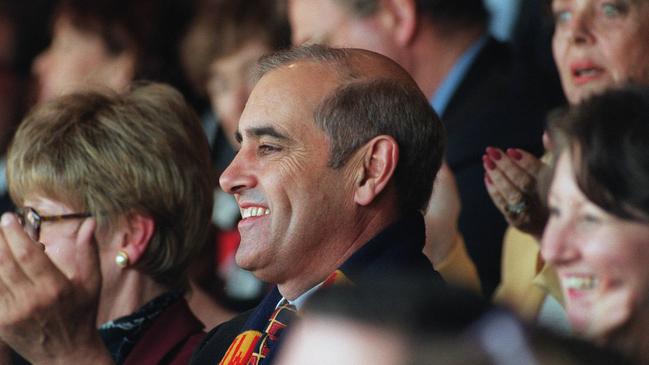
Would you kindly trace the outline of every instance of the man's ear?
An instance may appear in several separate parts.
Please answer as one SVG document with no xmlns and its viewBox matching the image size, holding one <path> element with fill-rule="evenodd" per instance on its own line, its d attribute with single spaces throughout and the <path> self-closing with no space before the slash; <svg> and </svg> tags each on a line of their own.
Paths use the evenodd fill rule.
<svg viewBox="0 0 649 365">
<path fill-rule="evenodd" d="M 398 162 L 399 154 L 398 144 L 392 137 L 384 135 L 380 135 L 367 142 L 363 148 L 364 152 L 363 159 L 359 167 L 359 171 L 355 187 L 354 200 L 357 204 L 364 206 L 371 204 L 374 200 L 386 187 L 392 178 Z"/>
<path fill-rule="evenodd" d="M 155 222 L 151 217 L 138 213 L 131 213 L 126 216 L 124 224 L 122 246 L 119 248 L 128 254 L 129 265 L 133 265 L 137 263 L 148 247 L 150 241 L 155 229 Z"/>
<path fill-rule="evenodd" d="M 381 24 L 391 30 L 394 42 L 400 46 L 407 46 L 411 44 L 415 37 L 418 24 L 418 20 L 415 0 L 381 0 L 381 9 L 379 9 L 379 17 Z"/>
</svg>

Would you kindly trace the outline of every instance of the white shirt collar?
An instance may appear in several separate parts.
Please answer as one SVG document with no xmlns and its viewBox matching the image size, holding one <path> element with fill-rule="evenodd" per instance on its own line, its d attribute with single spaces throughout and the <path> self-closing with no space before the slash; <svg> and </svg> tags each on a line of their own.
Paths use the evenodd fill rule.
<svg viewBox="0 0 649 365">
<path fill-rule="evenodd" d="M 291 305 L 295 306 L 298 311 L 301 310 L 304 305 L 310 296 L 312 296 L 321 286 L 324 282 L 321 282 L 315 286 L 305 292 L 293 300 L 290 300 L 286 299 Z M 282 302 L 285 298 L 282 298 L 278 303 L 276 307 Z"/>
</svg>

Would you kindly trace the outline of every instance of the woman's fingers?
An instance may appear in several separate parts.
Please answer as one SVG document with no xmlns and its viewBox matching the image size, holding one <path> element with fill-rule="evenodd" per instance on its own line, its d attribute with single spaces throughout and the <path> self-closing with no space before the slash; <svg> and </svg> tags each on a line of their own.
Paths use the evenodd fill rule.
<svg viewBox="0 0 649 365">
<path fill-rule="evenodd" d="M 521 190 L 498 166 L 490 156 L 486 155 L 483 158 L 483 165 L 491 183 L 490 186 L 498 192 L 499 196 L 503 198 L 502 201 L 494 201 L 500 208 L 504 208 L 508 204 L 516 204 L 523 198 L 523 194 Z"/>
<path fill-rule="evenodd" d="M 5 243 L 9 248 L 15 260 L 16 269 L 20 269 L 26 276 L 28 280 L 34 284 L 40 284 L 42 279 L 53 280 L 61 280 L 65 277 L 52 262 L 42 249 L 41 245 L 37 242 L 35 242 L 27 235 L 15 216 L 10 213 L 4 213 L 1 219 L 2 231 Z"/>
<path fill-rule="evenodd" d="M 4 312 L 10 307 L 11 303 L 20 301 L 21 299 L 16 297 L 25 291 L 21 289 L 33 285 L 33 282 L 25 272 L 21 264 L 21 260 L 25 260 L 26 254 L 18 251 L 18 257 L 13 251 L 9 239 L 4 232 L 4 228 L 9 222 L 4 214 L 1 221 L 0 238 L 0 296 L 6 306 Z"/>
<path fill-rule="evenodd" d="M 544 165 L 542 161 L 532 154 L 524 150 L 515 148 L 508 148 L 506 151 L 506 155 L 510 157 L 512 162 L 527 173 L 530 177 L 537 177 Z"/>
<path fill-rule="evenodd" d="M 537 175 L 545 165 L 534 156 L 520 149 L 508 149 L 506 153 L 497 148 L 489 147 L 483 157 L 483 164 L 485 171 L 485 184 L 492 201 L 503 214 L 509 223 L 519 229 L 536 236 L 540 236 L 547 220 L 547 210 L 543 205 L 536 189 Z"/>
<path fill-rule="evenodd" d="M 494 204 L 506 218 L 508 213 L 504 210 L 507 203 L 505 199 L 500 193 L 498 189 L 495 187 L 488 174 L 485 174 L 485 185 L 488 192 Z"/>
<path fill-rule="evenodd" d="M 486 155 L 493 163 L 497 167 L 491 171 L 499 172 L 505 177 L 510 184 L 502 185 L 503 188 L 515 189 L 522 193 L 526 193 L 534 190 L 536 176 L 536 172 L 528 172 L 526 168 L 532 168 L 533 163 L 530 158 L 526 158 L 520 150 L 511 149 L 508 155 L 501 150 L 493 147 L 488 147 L 486 151 Z M 500 186 L 500 182 L 495 180 L 493 174 L 491 178 L 497 186 Z M 517 162 L 514 158 L 518 158 Z"/>
<path fill-rule="evenodd" d="M 86 292 L 92 297 L 98 292 L 101 284 L 101 272 L 96 268 L 100 268 L 99 256 L 94 236 L 96 222 L 94 218 L 86 218 L 83 222 L 78 230 L 76 244 L 77 268 L 75 272 L 75 277 L 70 279 L 77 285 L 84 288 Z"/>
</svg>

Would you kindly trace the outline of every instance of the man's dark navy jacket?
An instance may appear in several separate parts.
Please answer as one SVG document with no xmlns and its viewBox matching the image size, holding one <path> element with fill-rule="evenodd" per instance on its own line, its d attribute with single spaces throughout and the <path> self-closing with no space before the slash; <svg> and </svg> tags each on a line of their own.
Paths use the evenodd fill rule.
<svg viewBox="0 0 649 365">
<path fill-rule="evenodd" d="M 381 232 L 356 252 L 339 268 L 351 282 L 363 282 L 393 275 L 415 275 L 420 277 L 429 278 L 431 282 L 442 280 L 422 251 L 425 240 L 425 230 L 423 218 L 420 213 L 416 212 L 407 215 Z M 258 306 L 213 329 L 195 352 L 191 364 L 196 365 L 213 365 L 219 362 L 236 336 L 246 330 L 252 329 L 261 330 L 266 324 L 269 317 L 282 297 L 276 286 Z M 276 347 L 271 351 L 264 364 L 271 364 Z"/>
</svg>

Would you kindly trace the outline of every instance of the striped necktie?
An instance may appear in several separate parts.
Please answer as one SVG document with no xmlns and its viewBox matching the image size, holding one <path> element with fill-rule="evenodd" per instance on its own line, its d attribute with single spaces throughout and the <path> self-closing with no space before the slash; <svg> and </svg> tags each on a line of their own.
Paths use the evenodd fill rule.
<svg viewBox="0 0 649 365">
<path fill-rule="evenodd" d="M 297 310 L 296 307 L 288 303 L 287 299 L 283 299 L 270 317 L 261 339 L 257 343 L 255 350 L 254 350 L 250 359 L 248 365 L 261 365 L 280 336 L 282 331 L 297 314 Z"/>
</svg>

